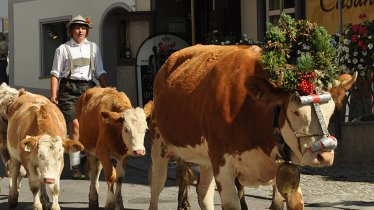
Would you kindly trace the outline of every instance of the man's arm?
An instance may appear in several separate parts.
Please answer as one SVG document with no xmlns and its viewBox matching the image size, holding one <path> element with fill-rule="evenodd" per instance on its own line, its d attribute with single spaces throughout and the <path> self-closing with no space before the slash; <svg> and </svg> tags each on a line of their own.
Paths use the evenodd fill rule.
<svg viewBox="0 0 374 210">
<path fill-rule="evenodd" d="M 50 82 L 51 90 L 51 96 L 50 101 L 53 103 L 58 104 L 57 92 L 58 90 L 58 78 L 52 75 L 51 78 L 51 84 Z"/>
<path fill-rule="evenodd" d="M 107 80 L 105 72 L 104 74 L 101 74 L 98 79 L 100 83 L 101 87 L 107 87 L 108 85 Z"/>
</svg>

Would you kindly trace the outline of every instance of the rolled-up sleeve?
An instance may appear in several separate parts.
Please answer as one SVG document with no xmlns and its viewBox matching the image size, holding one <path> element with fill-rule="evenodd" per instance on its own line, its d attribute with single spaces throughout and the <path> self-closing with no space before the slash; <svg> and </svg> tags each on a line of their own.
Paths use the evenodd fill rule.
<svg viewBox="0 0 374 210">
<path fill-rule="evenodd" d="M 52 69 L 50 73 L 53 76 L 57 77 L 59 79 L 61 78 L 64 67 L 64 56 L 63 45 L 62 45 L 56 49 L 53 62 Z"/>
<path fill-rule="evenodd" d="M 106 72 L 103 67 L 103 64 L 101 55 L 100 50 L 96 44 L 94 42 L 94 46 L 93 46 L 95 54 L 94 60 L 95 66 L 95 77 L 97 80 L 100 76 L 102 74 L 106 73 Z"/>
</svg>

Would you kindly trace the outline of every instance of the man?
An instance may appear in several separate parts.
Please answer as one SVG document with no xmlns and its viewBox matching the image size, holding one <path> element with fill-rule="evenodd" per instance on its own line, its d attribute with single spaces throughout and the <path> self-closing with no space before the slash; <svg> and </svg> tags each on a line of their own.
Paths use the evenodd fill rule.
<svg viewBox="0 0 374 210">
<path fill-rule="evenodd" d="M 8 64 L 7 60 L 8 52 L 8 48 L 7 44 L 5 40 L 6 40 L 6 37 L 3 32 L 2 34 L 0 31 L 0 85 L 4 82 L 8 84 L 8 77 L 6 71 L 7 66 Z"/>
<path fill-rule="evenodd" d="M 64 115 L 64 116 L 69 128 L 69 135 L 72 140 L 79 140 L 79 124 L 75 114 L 75 103 L 86 90 L 96 85 L 93 80 L 94 76 L 99 81 L 102 88 L 107 86 L 106 72 L 103 68 L 102 58 L 98 46 L 94 43 L 87 40 L 88 33 L 91 27 L 91 20 L 78 15 L 72 18 L 72 19 L 67 25 L 68 34 L 71 38 L 71 40 L 61 45 L 56 49 L 51 74 L 51 102 L 56 103 Z M 70 159 L 70 164 L 71 174 L 73 179 L 83 179 L 85 178 L 80 169 L 80 152 L 69 153 Z"/>
</svg>

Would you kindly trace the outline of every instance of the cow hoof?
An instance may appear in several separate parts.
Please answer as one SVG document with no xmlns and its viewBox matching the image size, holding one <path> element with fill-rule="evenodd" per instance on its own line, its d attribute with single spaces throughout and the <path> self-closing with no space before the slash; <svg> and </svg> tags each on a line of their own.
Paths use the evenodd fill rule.
<svg viewBox="0 0 374 210">
<path fill-rule="evenodd" d="M 270 205 L 269 209 L 274 210 L 283 210 L 284 206 L 283 201 L 280 203 L 281 202 L 275 203 L 277 202 L 272 202 L 271 207 Z"/>
<path fill-rule="evenodd" d="M 34 204 L 33 209 L 34 210 L 43 210 L 43 208 L 42 204 Z"/>
<path fill-rule="evenodd" d="M 13 197 L 9 196 L 8 201 L 8 205 L 9 209 L 13 209 L 17 206 L 18 202 L 18 195 L 17 197 L 15 196 Z"/>
<path fill-rule="evenodd" d="M 115 210 L 115 204 L 113 203 L 107 203 L 105 206 L 105 210 Z"/>
<path fill-rule="evenodd" d="M 61 210 L 60 206 L 58 205 L 60 204 L 53 204 L 51 208 L 51 210 Z"/>
<path fill-rule="evenodd" d="M 191 210 L 191 207 L 189 206 L 178 206 L 177 210 Z"/>
<path fill-rule="evenodd" d="M 99 210 L 99 205 L 98 200 L 91 202 L 90 200 L 89 205 L 89 209 L 92 210 Z"/>
</svg>

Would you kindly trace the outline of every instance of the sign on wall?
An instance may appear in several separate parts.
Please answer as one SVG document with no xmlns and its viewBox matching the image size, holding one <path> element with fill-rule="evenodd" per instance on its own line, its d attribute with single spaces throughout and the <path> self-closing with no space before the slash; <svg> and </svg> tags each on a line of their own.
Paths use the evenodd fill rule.
<svg viewBox="0 0 374 210">
<path fill-rule="evenodd" d="M 325 27 L 330 34 L 334 34 L 339 32 L 339 17 L 338 0 L 306 0 L 305 3 L 306 15 L 306 19 Z M 369 20 L 374 19 L 374 0 L 341 0 L 342 4 L 342 16 L 343 26 L 349 23 L 356 24 L 354 23 L 359 23 L 363 20 L 358 19 L 360 14 L 365 14 Z"/>
<path fill-rule="evenodd" d="M 138 51 L 136 60 L 137 64 L 136 70 L 137 74 L 138 100 L 139 106 L 143 106 L 146 103 L 153 98 L 153 84 L 154 78 L 156 74 L 159 69 L 171 54 L 176 51 L 184 48 L 190 46 L 187 42 L 181 38 L 175 35 L 167 33 L 155 35 L 148 38 L 142 43 Z"/>
</svg>

